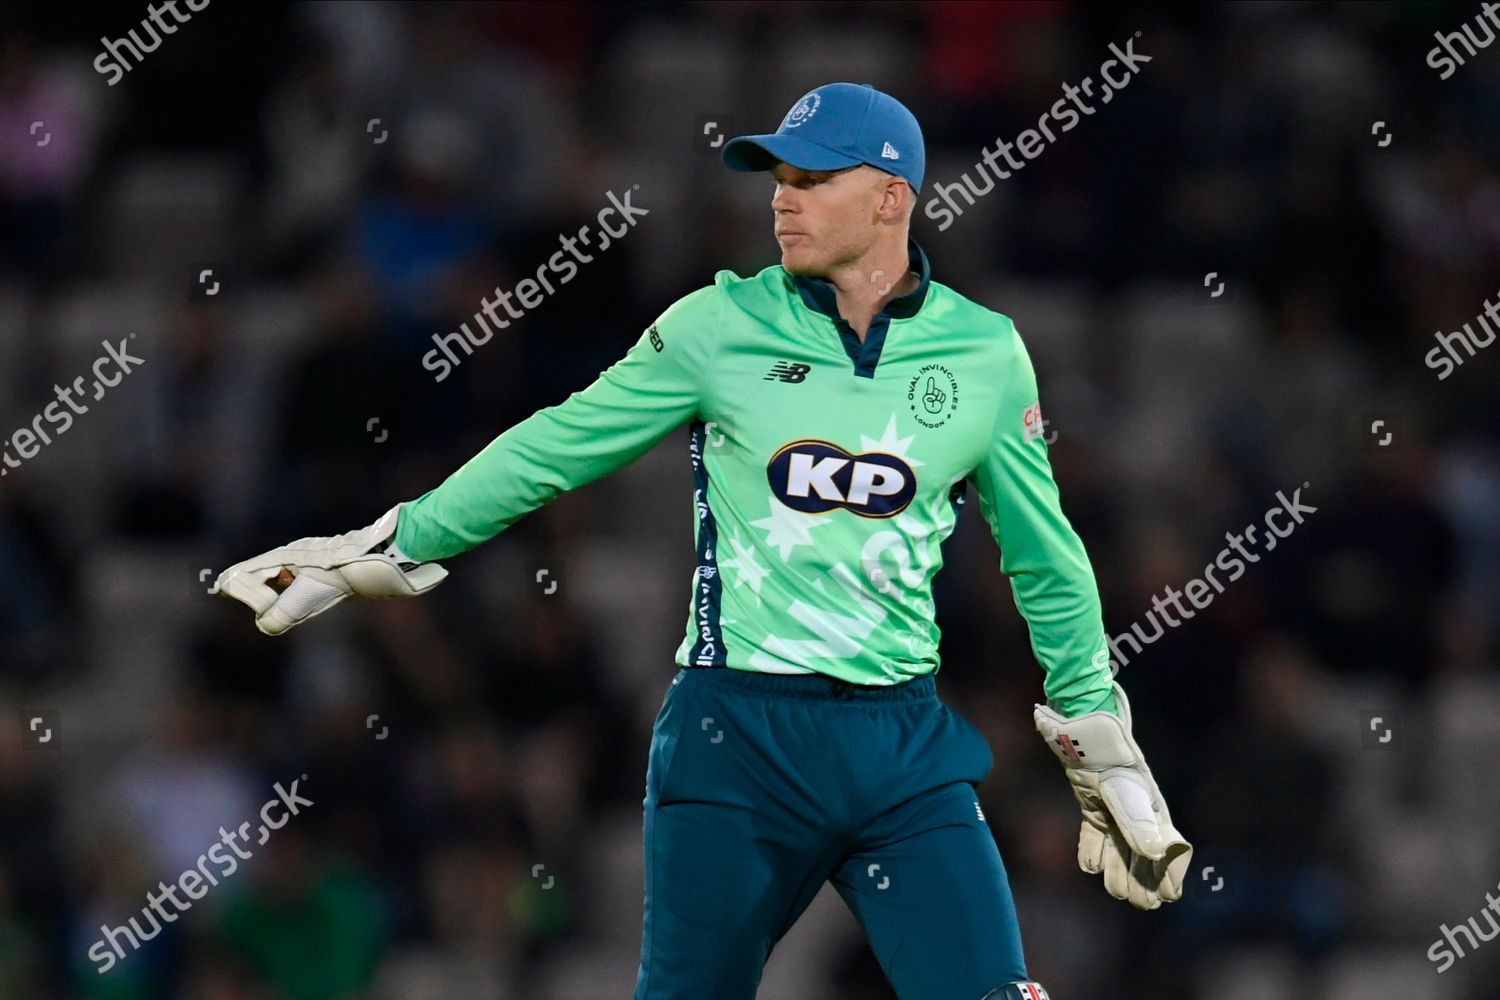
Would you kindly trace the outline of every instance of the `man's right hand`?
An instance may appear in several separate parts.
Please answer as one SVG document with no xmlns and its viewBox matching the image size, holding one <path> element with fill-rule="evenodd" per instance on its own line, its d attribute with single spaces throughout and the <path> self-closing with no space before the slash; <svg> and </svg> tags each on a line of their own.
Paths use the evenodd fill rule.
<svg viewBox="0 0 1500 1000">
<path fill-rule="evenodd" d="M 279 635 L 331 608 L 348 597 L 383 599 L 415 596 L 434 588 L 448 575 L 438 563 L 416 564 L 395 548 L 394 541 L 400 504 L 369 527 L 337 536 L 303 538 L 232 566 L 221 574 L 212 590 L 246 603 L 256 614 L 256 626 L 266 635 Z"/>
</svg>

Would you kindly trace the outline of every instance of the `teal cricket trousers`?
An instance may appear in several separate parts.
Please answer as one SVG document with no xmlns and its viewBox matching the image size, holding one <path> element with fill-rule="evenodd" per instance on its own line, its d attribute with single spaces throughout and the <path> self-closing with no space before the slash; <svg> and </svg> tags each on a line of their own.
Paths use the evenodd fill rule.
<svg viewBox="0 0 1500 1000">
<path fill-rule="evenodd" d="M 671 681 L 653 729 L 644 802 L 645 905 L 642 952 L 634 1000 L 753 1000 L 770 951 L 830 879 L 863 928 L 877 958 L 901 1000 L 981 1000 L 999 987 L 1027 979 L 1017 919 L 1005 869 L 978 803 L 976 788 L 993 768 L 993 757 L 980 731 L 937 697 L 932 675 L 881 689 L 855 685 L 821 675 L 772 675 L 725 668 L 683 668 Z"/>
</svg>

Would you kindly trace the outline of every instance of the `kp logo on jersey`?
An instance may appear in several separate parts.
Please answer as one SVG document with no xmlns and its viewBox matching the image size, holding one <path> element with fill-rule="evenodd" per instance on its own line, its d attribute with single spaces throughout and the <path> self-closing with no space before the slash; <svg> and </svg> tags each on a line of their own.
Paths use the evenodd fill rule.
<svg viewBox="0 0 1500 1000">
<path fill-rule="evenodd" d="M 899 456 L 878 452 L 855 454 L 827 441 L 807 439 L 785 444 L 773 456 L 767 466 L 768 481 L 774 495 L 789 508 L 806 513 L 822 513 L 842 508 L 862 517 L 887 518 L 899 514 L 910 504 L 916 493 L 915 473 Z"/>
</svg>

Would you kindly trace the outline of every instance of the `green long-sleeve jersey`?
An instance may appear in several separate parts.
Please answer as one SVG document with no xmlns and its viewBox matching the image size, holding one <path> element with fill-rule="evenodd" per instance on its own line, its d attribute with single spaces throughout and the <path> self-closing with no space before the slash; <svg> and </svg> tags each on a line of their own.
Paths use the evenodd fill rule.
<svg viewBox="0 0 1500 1000">
<path fill-rule="evenodd" d="M 1115 708 L 1097 586 L 1084 547 L 1062 512 L 1047 455 L 1033 366 L 1012 321 L 931 280 L 927 255 L 912 241 L 909 259 L 919 287 L 889 302 L 861 340 L 839 314 L 831 285 L 772 266 L 747 279 L 721 270 L 715 282 L 672 303 L 626 355 L 588 387 L 510 427 L 438 487 L 400 509 L 396 545 L 413 560 L 436 560 L 472 549 L 552 499 L 631 463 L 677 427 L 689 423 L 697 558 L 685 637 L 676 652 L 676 663 L 782 673 L 821 673 L 860 684 L 888 685 L 939 669 L 932 585 L 971 480 L 1045 675 L 1045 694 L 1068 715 Z"/>
</svg>

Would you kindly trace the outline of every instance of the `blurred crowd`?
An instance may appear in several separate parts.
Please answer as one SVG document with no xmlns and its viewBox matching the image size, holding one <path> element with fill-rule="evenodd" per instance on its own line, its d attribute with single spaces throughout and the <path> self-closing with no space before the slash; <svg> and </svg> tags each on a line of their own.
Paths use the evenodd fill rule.
<svg viewBox="0 0 1500 1000">
<path fill-rule="evenodd" d="M 1131 84 L 940 232 L 919 213 L 913 227 L 940 281 L 1015 320 L 1036 363 L 1064 507 L 1090 550 L 1111 635 L 1144 619 L 1153 595 L 1197 577 L 1225 540 L 1297 487 L 1317 512 L 1192 620 L 1168 632 L 1121 669 L 1142 744 L 1197 860 L 1185 900 L 1151 915 L 1132 911 L 1075 868 L 1076 805 L 1030 722 L 1042 681 L 977 505 L 967 505 L 937 584 L 945 651 L 938 691 L 988 735 L 997 766 L 980 793 L 1015 888 L 1031 972 L 1060 1000 L 1250 1000 L 1493 997 L 1500 944 L 1437 972 L 1427 948 L 1500 884 L 1500 676 L 1500 346 L 1439 381 L 1423 356 L 1500 296 L 1500 47 L 1479 53 L 1444 81 L 1424 60 L 1434 36 L 1473 21 L 1471 5 L 1399 3 L 1195 6 L 1056 3 L 346 3 L 209 4 L 112 86 L 92 65 L 102 43 L 142 24 L 130 5 L 13 3 L 0 8 L 0 434 L 29 426 L 65 385 L 122 337 L 145 363 L 0 483 L 0 884 L 0 1000 L 618 1000 L 632 990 L 640 940 L 642 801 L 650 725 L 672 675 L 692 577 L 690 470 L 684 432 L 621 472 L 560 499 L 450 566 L 447 585 L 423 600 L 342 609 L 280 641 L 258 635 L 245 608 L 205 593 L 223 565 L 293 538 L 351 530 L 433 487 L 507 426 L 589 384 L 670 302 L 729 268 L 746 275 L 775 262 L 767 179 L 719 166 L 721 135 L 771 130 L 802 92 L 834 79 L 874 83 L 914 109 L 928 137 L 927 185 L 955 183 L 997 137 L 1013 137 L 1128 38 L 1150 59 Z M 513 288 L 624 188 L 651 213 L 626 240 L 437 384 L 418 359 L 497 288 Z M 299 776 L 312 805 L 249 849 L 255 857 L 104 975 L 87 955 L 102 929 L 138 917 L 154 893 Z M 773 955 L 760 995 L 801 1000 L 891 1000 L 854 919 L 827 890 Z"/>
</svg>

